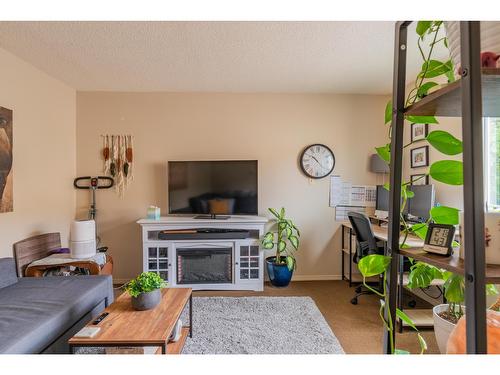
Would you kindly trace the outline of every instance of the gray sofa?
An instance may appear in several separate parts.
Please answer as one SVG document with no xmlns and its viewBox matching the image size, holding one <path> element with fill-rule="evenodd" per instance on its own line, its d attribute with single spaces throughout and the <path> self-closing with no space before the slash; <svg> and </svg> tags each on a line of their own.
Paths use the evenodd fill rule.
<svg viewBox="0 0 500 375">
<path fill-rule="evenodd" d="M 0 353 L 68 353 L 67 340 L 76 332 L 98 314 L 113 301 L 112 276 L 71 276 L 63 277 L 17 278 L 14 258 L 0 258 Z"/>
</svg>

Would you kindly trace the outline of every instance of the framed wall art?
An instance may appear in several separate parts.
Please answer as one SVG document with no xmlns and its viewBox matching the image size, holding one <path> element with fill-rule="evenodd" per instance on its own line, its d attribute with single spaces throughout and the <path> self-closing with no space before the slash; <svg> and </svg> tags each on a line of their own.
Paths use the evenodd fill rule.
<svg viewBox="0 0 500 375">
<path fill-rule="evenodd" d="M 411 166 L 411 168 L 414 168 L 425 167 L 429 165 L 429 146 L 421 146 L 423 147 L 418 147 L 410 150 Z"/>
</svg>

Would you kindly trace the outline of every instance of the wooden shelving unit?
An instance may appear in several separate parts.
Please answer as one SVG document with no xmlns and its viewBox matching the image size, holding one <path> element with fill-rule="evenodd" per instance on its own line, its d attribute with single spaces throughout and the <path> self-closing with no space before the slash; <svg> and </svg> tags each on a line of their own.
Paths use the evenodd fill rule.
<svg viewBox="0 0 500 375">
<path fill-rule="evenodd" d="M 386 316 L 395 316 L 397 303 L 398 283 L 399 255 L 404 255 L 465 276 L 466 342 L 467 353 L 487 354 L 485 282 L 500 282 L 500 266 L 485 265 L 484 200 L 483 171 L 483 132 L 482 121 L 484 117 L 500 117 L 500 69 L 481 69 L 481 29 L 479 21 L 460 21 L 460 55 L 462 71 L 461 79 L 442 88 L 405 109 L 405 101 L 408 30 L 411 21 L 396 22 L 395 35 L 392 120 L 391 125 L 390 194 L 387 254 L 391 256 L 391 263 L 388 270 L 388 295 Z M 465 261 L 460 260 L 458 255 L 447 257 L 429 254 L 418 248 L 406 249 L 399 249 L 400 218 L 405 118 L 406 115 L 458 117 L 462 119 L 464 215 L 467 219 L 463 226 L 464 236 L 467 240 L 464 244 Z M 383 352 L 392 353 L 391 343 L 395 343 L 395 334 L 385 331 Z"/>
<path fill-rule="evenodd" d="M 461 117 L 462 113 L 461 96 L 461 80 L 459 79 L 430 94 L 406 109 L 404 114 L 416 116 L 432 116 L 455 117 Z M 500 68 L 482 68 L 482 80 L 483 112 L 483 117 L 500 117 Z"/>
<path fill-rule="evenodd" d="M 465 275 L 465 265 L 463 260 L 459 258 L 459 257 L 456 251 L 451 257 L 445 257 L 441 255 L 424 252 L 422 249 L 401 249 L 399 252 L 400 254 L 426 263 L 461 275 Z M 500 265 L 494 265 L 486 264 L 485 273 L 486 271 L 486 283 L 500 283 Z"/>
</svg>

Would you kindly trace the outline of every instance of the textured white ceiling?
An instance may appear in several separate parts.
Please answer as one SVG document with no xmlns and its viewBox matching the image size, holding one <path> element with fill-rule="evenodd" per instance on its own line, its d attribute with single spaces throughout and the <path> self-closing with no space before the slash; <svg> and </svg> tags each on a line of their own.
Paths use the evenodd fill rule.
<svg viewBox="0 0 500 375">
<path fill-rule="evenodd" d="M 387 94 L 391 92 L 394 36 L 394 22 L 0 22 L 0 46 L 25 60 L 54 77 L 81 91 L 145 91 L 274 92 L 313 92 Z M 417 55 L 409 54 L 409 73 L 415 74 L 418 64 Z"/>
</svg>

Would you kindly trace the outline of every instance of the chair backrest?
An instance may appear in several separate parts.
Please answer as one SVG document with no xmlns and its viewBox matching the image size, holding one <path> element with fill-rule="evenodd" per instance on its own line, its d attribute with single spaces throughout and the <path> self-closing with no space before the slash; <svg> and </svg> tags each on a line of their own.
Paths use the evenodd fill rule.
<svg viewBox="0 0 500 375">
<path fill-rule="evenodd" d="M 356 237 L 357 245 L 356 255 L 355 262 L 356 262 L 361 258 L 367 255 L 372 254 L 376 254 L 378 251 L 377 241 L 373 233 L 371 225 L 369 218 L 365 215 L 361 213 L 355 212 L 348 212 L 348 218 L 350 222 Z"/>
</svg>

